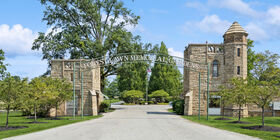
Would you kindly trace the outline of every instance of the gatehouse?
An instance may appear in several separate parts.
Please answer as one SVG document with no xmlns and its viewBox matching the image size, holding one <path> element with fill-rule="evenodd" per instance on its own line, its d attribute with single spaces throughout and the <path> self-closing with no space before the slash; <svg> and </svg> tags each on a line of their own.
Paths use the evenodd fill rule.
<svg viewBox="0 0 280 140">
<path fill-rule="evenodd" d="M 218 115 L 223 112 L 228 116 L 233 116 L 237 112 L 237 108 L 233 106 L 226 107 L 225 110 L 220 110 L 220 105 L 212 102 L 220 97 L 211 96 L 211 93 L 217 92 L 220 85 L 227 86 L 229 80 L 235 77 L 241 77 L 245 79 L 247 76 L 247 39 L 248 33 L 235 21 L 223 35 L 224 40 L 222 44 L 215 44 L 206 42 L 205 44 L 189 44 L 186 48 L 184 52 L 184 58 L 188 59 L 195 62 L 206 63 L 209 65 L 209 69 L 205 68 L 200 70 L 201 76 L 201 91 L 199 95 L 199 83 L 198 79 L 200 73 L 184 68 L 184 83 L 185 107 L 185 115 L 199 115 L 200 113 L 203 115 L 209 114 Z M 243 106 L 242 111 L 242 116 L 248 116 L 248 108 Z M 207 79 L 207 72 L 209 75 L 209 79 Z M 209 81 L 209 86 L 207 87 L 207 81 Z M 208 90 L 210 93 L 206 93 L 208 88 Z"/>
</svg>

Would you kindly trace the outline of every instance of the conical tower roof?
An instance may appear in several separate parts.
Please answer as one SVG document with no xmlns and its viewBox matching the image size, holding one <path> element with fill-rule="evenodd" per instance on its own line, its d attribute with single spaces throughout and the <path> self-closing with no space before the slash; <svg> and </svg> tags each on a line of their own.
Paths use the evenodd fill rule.
<svg viewBox="0 0 280 140">
<path fill-rule="evenodd" d="M 237 22 L 233 22 L 233 23 L 230 27 L 225 33 L 224 35 L 234 33 L 243 33 L 247 35 L 249 34 L 242 28 L 242 26 Z"/>
</svg>

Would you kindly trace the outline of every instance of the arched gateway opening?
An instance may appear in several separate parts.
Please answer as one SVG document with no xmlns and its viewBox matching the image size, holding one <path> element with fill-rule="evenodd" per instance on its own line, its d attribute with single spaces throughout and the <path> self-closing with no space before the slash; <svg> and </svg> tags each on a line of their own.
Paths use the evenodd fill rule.
<svg viewBox="0 0 280 140">
<path fill-rule="evenodd" d="M 100 69 L 106 66 L 110 66 L 111 65 L 116 66 L 121 65 L 127 63 L 133 63 L 142 62 L 157 63 L 167 65 L 172 65 L 186 69 L 200 75 L 201 71 L 209 68 L 206 63 L 195 62 L 188 59 L 163 54 L 145 53 L 122 53 L 124 54 L 119 54 L 112 57 L 105 56 L 105 57 L 93 59 L 86 59 L 64 60 L 52 60 L 51 65 L 52 66 L 51 73 L 52 77 L 64 78 L 68 79 L 68 81 L 73 83 L 73 100 L 66 102 L 60 106 L 59 115 L 97 115 L 99 110 L 99 106 L 104 97 L 101 92 L 100 85 Z M 201 80 L 197 79 L 197 83 Z M 197 84 L 197 88 L 201 87 Z M 209 76 L 209 72 L 207 75 Z"/>
</svg>

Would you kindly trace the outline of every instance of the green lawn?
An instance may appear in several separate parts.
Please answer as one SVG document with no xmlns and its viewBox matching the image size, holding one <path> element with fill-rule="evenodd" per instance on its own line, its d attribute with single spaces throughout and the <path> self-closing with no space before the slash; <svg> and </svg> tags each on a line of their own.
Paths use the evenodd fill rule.
<svg viewBox="0 0 280 140">
<path fill-rule="evenodd" d="M 213 127 L 226 130 L 248 135 L 261 138 L 261 139 L 270 140 L 280 140 L 280 138 L 275 137 L 278 136 L 280 136 L 280 132 L 273 132 L 261 131 L 242 129 L 241 126 L 248 126 L 261 125 L 261 117 L 254 117 L 242 118 L 241 121 L 253 123 L 251 124 L 237 124 L 227 123 L 229 122 L 239 120 L 236 118 L 226 117 L 231 119 L 233 120 L 215 120 L 213 119 L 221 117 L 219 116 L 209 116 L 209 120 L 207 121 L 205 116 L 201 116 L 201 118 L 199 121 L 197 116 L 181 116 L 184 118 L 192 121 L 195 122 Z M 280 127 L 280 118 L 278 117 L 266 117 L 265 120 L 265 125 L 271 126 L 275 126 Z"/>
<path fill-rule="evenodd" d="M 84 118 L 78 117 L 77 116 L 75 120 L 74 121 L 72 117 L 61 117 L 60 116 L 61 120 L 51 120 L 43 118 L 39 118 L 38 121 L 41 122 L 49 122 L 47 123 L 28 124 L 25 122 L 30 122 L 34 120 L 32 119 L 26 119 L 26 117 L 21 116 L 21 113 L 17 112 L 12 112 L 9 118 L 10 121 L 9 126 L 27 126 L 28 128 L 19 129 L 13 130 L 0 131 L 0 139 L 8 137 L 20 135 L 33 132 L 47 129 L 55 127 L 73 123 L 79 122 L 83 121 L 97 118 L 101 117 L 101 115 L 97 116 L 84 116 Z M 6 114 L 2 113 L 0 115 L 0 126 L 4 126 L 6 121 Z"/>
</svg>

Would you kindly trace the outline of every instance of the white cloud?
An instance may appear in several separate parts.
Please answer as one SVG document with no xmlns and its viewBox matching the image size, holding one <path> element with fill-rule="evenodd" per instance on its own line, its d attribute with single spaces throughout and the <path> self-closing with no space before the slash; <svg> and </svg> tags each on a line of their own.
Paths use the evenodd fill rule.
<svg viewBox="0 0 280 140">
<path fill-rule="evenodd" d="M 280 25 L 280 6 L 275 6 L 273 7 L 269 9 L 268 8 L 267 15 L 267 20 L 269 24 L 278 25 Z"/>
<path fill-rule="evenodd" d="M 268 39 L 269 37 L 265 30 L 260 27 L 254 23 L 250 23 L 244 27 L 245 29 L 249 34 L 249 38 L 250 38 L 256 41 L 262 41 Z"/>
<path fill-rule="evenodd" d="M 43 74 L 46 72 L 48 65 L 46 60 L 41 61 L 41 56 L 28 55 L 28 56 L 25 55 L 23 56 L 7 57 L 5 63 L 7 63 L 11 66 L 8 66 L 8 72 L 9 72 L 13 75 L 17 75 L 23 77 L 29 77 L 30 79 Z"/>
<path fill-rule="evenodd" d="M 222 34 L 228 29 L 231 24 L 231 23 L 226 20 L 222 20 L 216 15 L 213 15 L 209 16 L 205 16 L 203 20 L 199 22 L 196 22 L 195 24 L 201 31 L 208 32 L 212 32 Z"/>
<path fill-rule="evenodd" d="M 233 11 L 235 11 L 242 14 L 254 17 L 259 17 L 261 14 L 252 8 L 250 6 L 248 3 L 244 2 L 241 0 L 209 0 L 208 4 L 209 3 L 211 5 L 221 7 L 219 8 L 224 8 L 229 9 Z"/>
<path fill-rule="evenodd" d="M 183 32 L 188 33 L 190 34 L 195 32 L 195 29 L 200 29 L 198 30 L 204 32 L 209 33 L 217 33 L 221 35 L 225 33 L 228 28 L 230 27 L 231 23 L 229 21 L 225 20 L 221 20 L 218 15 L 209 15 L 211 16 L 206 16 L 200 21 L 190 21 L 186 22 L 182 28 Z"/>
<path fill-rule="evenodd" d="M 35 53 L 35 52 L 31 50 L 32 44 L 34 40 L 37 36 L 37 33 L 33 32 L 31 29 L 25 28 L 22 25 L 18 24 L 11 27 L 9 25 L 3 24 L 1 25 L 0 26 L 0 48 L 4 50 L 7 55 L 16 55 L 21 54 L 19 55 L 26 54 Z"/>
<path fill-rule="evenodd" d="M 168 48 L 168 51 L 169 55 L 174 56 L 180 57 L 183 58 L 184 57 L 183 52 L 177 51 L 176 51 L 172 48 Z"/>
</svg>

